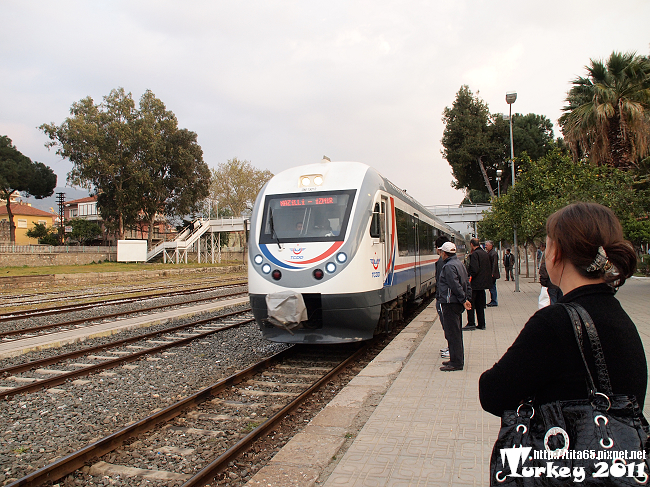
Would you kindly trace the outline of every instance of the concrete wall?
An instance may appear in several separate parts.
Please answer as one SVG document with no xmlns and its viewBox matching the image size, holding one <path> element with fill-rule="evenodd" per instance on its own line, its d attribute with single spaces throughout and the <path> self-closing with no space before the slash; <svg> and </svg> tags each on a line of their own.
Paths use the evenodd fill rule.
<svg viewBox="0 0 650 487">
<path fill-rule="evenodd" d="M 41 266 L 70 265 L 78 265 L 89 264 L 93 262 L 106 261 L 116 261 L 116 252 L 102 252 L 92 253 L 78 252 L 60 253 L 56 253 L 0 253 L 0 267 L 21 267 L 26 266 L 30 267 Z"/>
<path fill-rule="evenodd" d="M 29 267 L 44 266 L 67 265 L 82 265 L 102 261 L 116 262 L 116 251 L 92 252 L 85 252 L 28 253 L 10 252 L 8 253 L 0 252 L 0 267 Z M 222 262 L 227 263 L 232 263 L 245 264 L 246 254 L 242 251 L 224 251 L 222 254 Z M 188 262 L 197 262 L 197 253 L 188 253 Z M 162 263 L 162 258 L 157 260 Z M 202 255 L 202 259 L 206 258 Z"/>
</svg>

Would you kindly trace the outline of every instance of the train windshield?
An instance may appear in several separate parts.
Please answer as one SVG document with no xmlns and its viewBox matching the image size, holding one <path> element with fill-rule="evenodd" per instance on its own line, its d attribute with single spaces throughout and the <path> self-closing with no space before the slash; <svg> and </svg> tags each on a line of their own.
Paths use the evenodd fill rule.
<svg viewBox="0 0 650 487">
<path fill-rule="evenodd" d="M 270 195 L 266 196 L 262 226 L 259 243 L 308 242 L 339 241 L 344 239 L 356 190 L 337 191 Z"/>
</svg>

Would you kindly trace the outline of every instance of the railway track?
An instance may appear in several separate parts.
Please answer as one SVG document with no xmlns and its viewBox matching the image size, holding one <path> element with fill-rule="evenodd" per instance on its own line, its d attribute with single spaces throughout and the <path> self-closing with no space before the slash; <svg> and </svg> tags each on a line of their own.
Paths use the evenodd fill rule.
<svg viewBox="0 0 650 487">
<path fill-rule="evenodd" d="M 327 354 L 320 353 L 312 347 L 294 346 L 215 383 L 71 454 L 39 469 L 9 484 L 10 487 L 37 486 L 60 479 L 91 463 L 87 473 L 75 472 L 77 478 L 120 476 L 122 485 L 132 476 L 157 479 L 160 485 L 182 485 L 186 487 L 207 485 L 240 454 L 251 446 L 254 441 L 271 431 L 285 417 L 348 365 L 355 362 L 366 348 L 354 350 L 349 347 L 342 347 L 337 351 L 330 349 Z M 152 455 L 164 460 L 165 469 L 150 468 L 148 458 Z"/>
<path fill-rule="evenodd" d="M 73 328 L 80 328 L 79 324 L 88 323 L 88 327 L 106 320 L 124 316 L 157 311 L 170 307 L 183 306 L 207 301 L 211 301 L 244 295 L 247 291 L 238 291 L 238 292 L 216 295 L 194 299 L 171 303 L 162 303 L 152 306 L 106 314 L 54 323 L 34 327 L 20 328 L 0 332 L 0 340 L 4 341 L 30 338 L 41 335 L 44 331 L 51 332 L 62 331 Z M 95 309 L 97 306 L 84 306 L 84 309 Z M 73 311 L 79 311 L 83 308 L 77 308 Z M 123 305 L 128 303 L 124 302 L 117 303 Z M 196 294 L 193 292 L 185 294 Z"/>
<path fill-rule="evenodd" d="M 247 285 L 247 280 L 237 280 L 239 281 L 226 283 L 219 286 L 212 286 L 190 289 L 185 288 L 173 291 L 168 291 L 161 293 L 151 293 L 129 298 L 125 297 L 100 301 L 95 301 L 36 309 L 32 309 L 18 310 L 0 314 L 0 323 L 5 322 L 36 317 L 68 313 L 104 306 L 129 304 L 141 301 L 184 295 L 191 295 L 209 292 L 220 289 L 236 286 Z"/>
<path fill-rule="evenodd" d="M 90 292 L 86 289 L 77 292 L 69 290 L 53 291 L 49 291 L 41 293 L 21 294 L 15 294 L 3 293 L 4 298 L 3 303 L 0 303 L 0 308 L 11 308 L 23 306 L 32 306 L 44 303 L 50 303 L 58 301 L 64 301 L 79 300 L 88 301 L 88 299 L 100 298 L 107 296 L 126 296 L 142 292 L 147 292 L 159 290 L 183 289 L 187 290 L 188 286 L 201 286 L 219 284 L 227 285 L 235 281 L 240 281 L 243 279 L 235 277 L 230 279 L 218 278 L 208 278 L 202 279 L 200 284 L 196 284 L 188 279 L 183 281 L 159 285 L 153 285 L 149 284 L 134 286 L 129 286 L 125 285 L 119 286 L 111 285 L 110 291 L 102 292 Z"/>
<path fill-rule="evenodd" d="M 0 369 L 0 398 L 6 398 L 35 391 L 44 388 L 54 387 L 67 381 L 126 364 L 149 355 L 157 354 L 172 348 L 182 346 L 192 341 L 205 338 L 217 333 L 255 321 L 249 309 L 209 318 L 196 320 L 166 329 L 140 335 L 105 344 L 94 346 L 48 358 L 33 361 Z M 110 353 L 112 356 L 93 355 L 100 352 Z M 43 368 L 55 364 L 60 368 L 52 369 Z M 81 363 L 72 361 L 81 358 L 86 360 Z M 30 377 L 23 374 L 27 371 L 31 372 Z M 15 382 L 23 385 L 13 386 Z"/>
</svg>

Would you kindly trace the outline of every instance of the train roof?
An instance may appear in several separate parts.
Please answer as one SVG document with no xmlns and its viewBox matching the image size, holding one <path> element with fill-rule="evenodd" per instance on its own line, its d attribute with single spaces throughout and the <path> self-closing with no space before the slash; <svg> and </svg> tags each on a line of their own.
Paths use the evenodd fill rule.
<svg viewBox="0 0 650 487">
<path fill-rule="evenodd" d="M 330 161 L 324 158 L 321 162 L 292 167 L 278 173 L 269 181 L 265 189 L 266 194 L 293 192 L 288 190 L 293 187 L 295 191 L 300 190 L 299 182 L 302 177 L 307 176 L 321 175 L 324 183 L 316 189 L 319 191 L 359 188 L 368 172 L 373 172 L 374 176 L 383 181 L 385 191 L 400 199 L 405 200 L 421 214 L 437 221 L 449 229 L 451 233 L 458 233 L 407 193 L 382 175 L 374 168 L 364 163 L 352 161 Z"/>
</svg>

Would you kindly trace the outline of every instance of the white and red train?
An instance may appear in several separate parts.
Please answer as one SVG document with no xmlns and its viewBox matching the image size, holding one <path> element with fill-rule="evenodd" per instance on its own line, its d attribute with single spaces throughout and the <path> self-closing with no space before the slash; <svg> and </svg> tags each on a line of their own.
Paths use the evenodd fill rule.
<svg viewBox="0 0 650 487">
<path fill-rule="evenodd" d="M 436 239 L 443 233 L 455 242 L 459 253 L 464 252 L 465 244 L 460 235 L 371 167 L 357 162 L 332 162 L 325 159 L 319 163 L 291 168 L 273 177 L 258 195 L 252 214 L 249 241 L 249 295 L 255 318 L 265 338 L 276 342 L 299 343 L 335 343 L 365 340 L 390 329 L 394 320 L 400 318 L 404 303 L 430 294 L 435 288 Z"/>
</svg>

